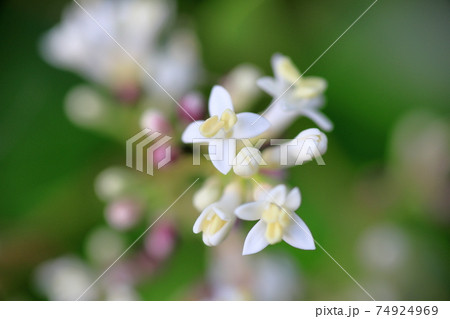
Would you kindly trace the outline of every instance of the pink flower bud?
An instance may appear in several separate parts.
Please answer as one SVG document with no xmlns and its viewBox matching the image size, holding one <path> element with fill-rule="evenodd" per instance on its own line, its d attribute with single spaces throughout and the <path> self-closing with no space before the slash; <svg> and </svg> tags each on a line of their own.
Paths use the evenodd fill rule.
<svg viewBox="0 0 450 319">
<path fill-rule="evenodd" d="M 268 169 L 262 168 L 260 171 L 260 173 L 276 180 L 285 180 L 286 178 L 286 171 L 281 169 Z"/>
<path fill-rule="evenodd" d="M 205 102 L 203 96 L 199 93 L 195 92 L 191 92 L 186 95 L 181 99 L 180 103 L 181 107 L 178 108 L 178 115 L 181 121 L 185 123 L 189 123 L 194 121 L 200 120 L 204 117 L 205 111 Z"/>
<path fill-rule="evenodd" d="M 153 109 L 149 109 L 142 114 L 140 122 L 140 125 L 142 129 L 148 128 L 152 131 L 157 132 L 168 135 L 172 132 L 172 128 L 170 124 L 166 118 L 162 113 L 158 111 Z"/>
<path fill-rule="evenodd" d="M 133 83 L 128 83 L 130 84 L 125 84 L 121 85 L 115 89 L 115 95 L 118 100 L 128 105 L 131 105 L 135 103 L 140 98 L 141 94 L 141 90 L 137 85 Z"/>
<path fill-rule="evenodd" d="M 142 210 L 142 206 L 136 201 L 132 199 L 121 199 L 111 203 L 106 209 L 105 217 L 110 226 L 116 229 L 121 230 L 125 230 L 130 228 L 134 226 L 139 219 L 141 215 Z"/>
<path fill-rule="evenodd" d="M 146 238 L 145 243 L 145 249 L 147 253 L 153 260 L 158 261 L 162 261 L 166 259 L 172 252 L 174 248 L 176 241 L 176 230 L 173 224 L 167 221 L 163 221 L 155 225 L 155 228 L 150 232 Z"/>
<path fill-rule="evenodd" d="M 167 143 L 153 150 L 150 147 L 148 150 L 149 155 L 148 157 L 149 161 L 149 165 L 153 165 L 155 167 L 159 169 L 175 161 L 178 157 L 180 152 L 178 148 L 171 144 Z M 153 151 L 152 156 L 150 156 L 150 151 Z"/>
</svg>

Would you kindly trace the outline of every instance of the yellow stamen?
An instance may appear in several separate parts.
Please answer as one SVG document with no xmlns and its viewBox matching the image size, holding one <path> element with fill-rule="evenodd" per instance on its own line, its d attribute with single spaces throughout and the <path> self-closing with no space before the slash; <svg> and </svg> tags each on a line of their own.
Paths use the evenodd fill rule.
<svg viewBox="0 0 450 319">
<path fill-rule="evenodd" d="M 266 240 L 271 244 L 279 243 L 282 239 L 285 228 L 290 225 L 291 219 L 287 212 L 279 206 L 275 204 L 271 203 L 267 209 L 263 211 L 262 216 L 262 220 L 265 221 L 267 226 L 265 234 Z"/>
<path fill-rule="evenodd" d="M 295 66 L 289 58 L 284 58 L 283 60 L 279 62 L 278 67 L 278 71 L 288 82 L 293 83 L 299 79 L 300 75 L 300 74 L 298 70 L 297 70 Z"/>
<path fill-rule="evenodd" d="M 270 223 L 277 222 L 280 209 L 277 205 L 273 204 L 269 204 L 271 205 L 263 212 L 262 217 L 262 218 L 265 222 Z"/>
<path fill-rule="evenodd" d="M 227 132 L 235 125 L 237 121 L 237 117 L 235 113 L 230 109 L 226 109 L 221 115 L 220 120 L 217 115 L 215 115 L 206 120 L 200 127 L 200 132 L 203 136 L 208 137 L 212 137 L 216 135 L 222 128 Z"/>
<path fill-rule="evenodd" d="M 279 214 L 278 220 L 279 224 L 283 227 L 287 227 L 291 222 L 292 220 L 290 216 L 285 211 L 281 211 L 280 216 Z"/>
<path fill-rule="evenodd" d="M 282 239 L 283 233 L 283 229 L 281 225 L 277 222 L 273 223 L 271 223 L 267 225 L 266 231 L 265 235 L 267 240 L 270 244 L 274 244 L 280 242 Z"/>
<path fill-rule="evenodd" d="M 226 223 L 227 222 L 223 220 L 216 214 L 215 214 L 209 219 L 205 219 L 203 222 L 202 227 L 202 231 L 208 234 L 209 235 L 213 235 L 219 231 Z"/>
<path fill-rule="evenodd" d="M 235 113 L 231 110 L 230 109 L 226 109 L 222 114 L 220 120 L 224 122 L 224 128 L 226 132 L 230 130 L 235 124 L 237 122 L 237 118 Z"/>
<path fill-rule="evenodd" d="M 293 96 L 297 98 L 313 98 L 321 94 L 326 90 L 327 84 L 324 79 L 318 77 L 314 77 L 310 76 L 311 77 L 302 78 L 301 81 L 296 82 L 294 87 Z"/>
<path fill-rule="evenodd" d="M 200 132 L 203 136 L 208 137 L 212 137 L 217 134 L 219 130 L 223 128 L 225 124 L 222 120 L 219 120 L 217 116 L 213 116 L 206 120 L 200 127 Z"/>
</svg>

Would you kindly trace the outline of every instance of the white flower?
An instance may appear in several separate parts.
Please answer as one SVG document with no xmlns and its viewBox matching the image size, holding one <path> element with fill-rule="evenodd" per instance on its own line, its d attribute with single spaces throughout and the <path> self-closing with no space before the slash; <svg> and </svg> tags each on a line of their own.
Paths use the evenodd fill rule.
<svg viewBox="0 0 450 319">
<path fill-rule="evenodd" d="M 288 166 L 301 165 L 306 161 L 310 161 L 315 157 L 319 164 L 321 157 L 327 150 L 327 139 L 326 135 L 316 128 L 308 129 L 301 132 L 292 140 L 276 146 L 272 146 L 267 148 L 263 151 L 262 156 L 267 165 L 278 167 L 281 166 Z"/>
<path fill-rule="evenodd" d="M 203 232 L 203 240 L 206 245 L 211 246 L 215 246 L 222 242 L 228 234 L 234 224 L 236 217 L 233 212 L 241 202 L 241 190 L 238 184 L 231 184 L 226 187 L 220 200 L 210 205 L 204 209 L 196 221 L 193 227 L 193 232 L 198 233 Z"/>
<path fill-rule="evenodd" d="M 283 129 L 298 116 L 306 116 L 316 123 L 320 128 L 326 131 L 330 131 L 333 126 L 330 120 L 318 110 L 322 107 L 324 101 L 323 94 L 327 86 L 326 82 L 323 78 L 313 76 L 303 77 L 289 58 L 280 54 L 275 54 L 272 58 L 272 66 L 275 78 L 267 77 L 263 77 L 257 81 L 258 86 L 274 98 L 275 104 L 270 107 L 264 115 L 274 127 L 274 129 Z"/>
<path fill-rule="evenodd" d="M 171 2 L 160 0 L 133 0 L 129 1 L 103 0 L 82 2 L 83 8 L 90 14 L 92 18 L 77 5 L 73 3 L 64 11 L 61 23 L 50 30 L 44 38 L 42 44 L 43 55 L 52 64 L 75 71 L 88 78 L 102 84 L 115 87 L 119 85 L 138 81 L 140 70 L 134 61 L 106 34 L 105 30 L 138 61 L 141 61 L 153 53 L 156 41 L 161 29 L 167 21 L 173 10 Z M 97 20 L 98 24 L 93 19 Z"/>
<path fill-rule="evenodd" d="M 209 112 L 211 117 L 205 121 L 197 121 L 190 124 L 183 133 L 182 137 L 183 143 L 199 143 L 204 142 L 209 144 L 208 152 L 213 164 L 221 173 L 226 174 L 230 171 L 235 155 L 236 139 L 249 139 L 257 136 L 263 133 L 270 127 L 270 123 L 266 119 L 262 118 L 258 114 L 247 112 L 235 114 L 231 98 L 227 91 L 222 86 L 214 86 L 209 99 Z"/>
<path fill-rule="evenodd" d="M 278 185 L 268 192 L 263 194 L 257 201 L 244 204 L 238 207 L 235 212 L 238 217 L 245 220 L 259 220 L 248 234 L 244 244 L 243 255 L 253 254 L 260 251 L 270 244 L 274 244 L 283 240 L 292 246 L 300 249 L 311 250 L 315 249 L 314 240 L 308 228 L 301 218 L 293 212 L 299 208 L 301 201 L 301 196 L 298 188 L 294 188 L 287 194 L 286 186 L 282 185 Z"/>
</svg>

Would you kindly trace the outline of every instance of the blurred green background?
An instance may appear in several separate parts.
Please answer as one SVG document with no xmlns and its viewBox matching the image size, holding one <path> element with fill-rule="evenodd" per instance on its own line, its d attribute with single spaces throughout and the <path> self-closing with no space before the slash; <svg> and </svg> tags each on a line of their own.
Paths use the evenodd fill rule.
<svg viewBox="0 0 450 319">
<path fill-rule="evenodd" d="M 449 135 L 450 5 L 448 1 L 380 0 L 307 73 L 325 78 L 328 82 L 326 113 L 335 124 L 335 130 L 329 135 L 329 150 L 325 156 L 326 166 L 309 165 L 292 169 L 289 175 L 289 183 L 301 187 L 303 198 L 301 215 L 312 231 L 316 240 L 377 299 L 448 299 L 450 295 L 449 258 L 450 189 L 449 182 Z M 67 1 L 6 0 L 0 4 L 0 26 L 2 33 L 0 44 L 0 94 L 2 98 L 0 113 L 0 299 L 6 300 L 42 298 L 32 284 L 33 269 L 44 260 L 69 252 L 82 253 L 84 238 L 94 226 L 103 223 L 103 204 L 96 198 L 93 187 L 94 178 L 105 166 L 124 164 L 124 146 L 73 125 L 64 115 L 63 100 L 69 89 L 83 80 L 72 73 L 55 69 L 44 62 L 38 51 L 38 42 L 44 33 L 60 20 L 60 14 Z M 218 78 L 240 63 L 250 62 L 270 74 L 270 56 L 277 51 L 290 56 L 300 69 L 305 70 L 373 1 L 216 0 L 212 1 L 178 1 L 177 10 L 181 18 L 188 19 L 199 36 L 204 66 Z M 313 253 L 296 250 L 284 244 L 269 249 L 279 249 L 295 257 L 306 283 L 302 299 L 368 299 L 352 280 L 319 248 Z M 178 291 L 202 277 L 205 251 L 199 237 L 192 235 L 178 249 L 164 272 L 145 289 L 144 299 L 176 299 Z M 311 127 L 311 122 L 301 118 L 289 132 L 293 136 L 302 128 Z M 391 258 L 395 263 L 377 265 L 377 259 Z"/>
</svg>

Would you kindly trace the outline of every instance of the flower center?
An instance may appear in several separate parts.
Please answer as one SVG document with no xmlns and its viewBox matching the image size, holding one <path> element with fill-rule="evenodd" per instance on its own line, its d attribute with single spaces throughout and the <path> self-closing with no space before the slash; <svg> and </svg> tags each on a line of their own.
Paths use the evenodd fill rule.
<svg viewBox="0 0 450 319">
<path fill-rule="evenodd" d="M 291 222 L 290 217 L 286 212 L 286 211 L 279 206 L 275 204 L 271 203 L 267 209 L 263 211 L 262 218 L 266 223 L 267 225 L 265 236 L 267 240 L 270 244 L 274 244 L 281 241 L 283 236 L 284 230 Z"/>
<path fill-rule="evenodd" d="M 294 98 L 302 99 L 305 98 L 307 99 L 316 97 L 324 92 L 326 88 L 326 83 L 323 79 L 316 77 L 307 77 L 301 79 L 301 82 L 299 81 L 294 85 L 292 94 Z"/>
<path fill-rule="evenodd" d="M 278 66 L 278 70 L 281 75 L 287 82 L 292 83 L 296 82 L 296 84 L 301 80 L 299 71 L 296 68 L 291 61 L 291 60 L 286 58 L 281 61 Z"/>
<path fill-rule="evenodd" d="M 213 235 L 217 233 L 226 223 L 226 221 L 222 220 L 217 214 L 213 213 L 204 220 L 201 227 L 202 231 L 208 235 Z"/>
<path fill-rule="evenodd" d="M 226 109 L 221 115 L 220 120 L 217 115 L 211 117 L 206 120 L 200 127 L 200 132 L 203 136 L 208 137 L 214 137 L 222 128 L 226 132 L 230 131 L 232 127 L 236 124 L 237 120 L 236 114 L 230 109 Z"/>
</svg>

